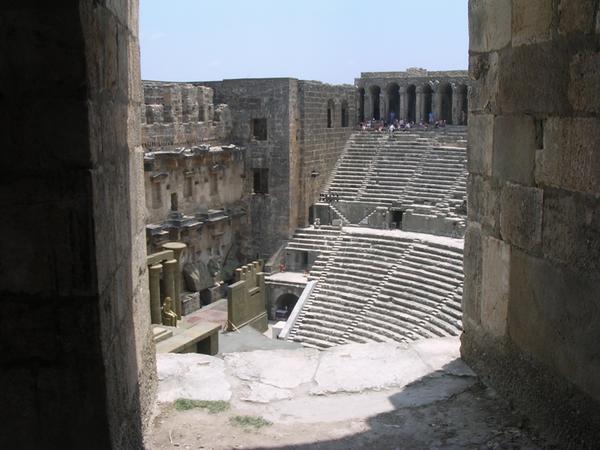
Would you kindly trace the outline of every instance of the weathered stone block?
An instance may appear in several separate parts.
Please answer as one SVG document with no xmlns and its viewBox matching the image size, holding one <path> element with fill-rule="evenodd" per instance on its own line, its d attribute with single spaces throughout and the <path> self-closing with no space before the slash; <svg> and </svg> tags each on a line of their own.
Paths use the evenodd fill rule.
<svg viewBox="0 0 600 450">
<path fill-rule="evenodd" d="M 574 109 L 578 111 L 591 112 L 599 112 L 600 110 L 600 80 L 600 53 L 596 52 L 584 52 L 574 56 L 570 65 L 570 83 L 568 93 L 569 101 Z"/>
<path fill-rule="evenodd" d="M 559 31 L 561 34 L 565 34 L 577 32 L 588 33 L 593 32 L 594 28 L 594 24 L 595 2 L 591 0 L 559 0 Z"/>
<path fill-rule="evenodd" d="M 570 190 L 593 193 L 600 191 L 600 152 L 596 144 L 600 141 L 600 120 L 593 118 L 551 118 L 546 121 L 544 133 L 544 150 L 540 152 L 536 162 L 536 170 L 535 174 L 536 182 L 551 186 L 555 186 Z"/>
<path fill-rule="evenodd" d="M 565 48 L 560 46 L 555 42 L 548 42 L 536 45 L 525 45 L 503 51 L 499 58 L 498 105 L 503 114 L 541 113 L 546 114 L 567 114 L 570 110 L 567 97 L 569 84 L 569 53 Z"/>
<path fill-rule="evenodd" d="M 534 173 L 536 142 L 535 120 L 530 116 L 521 115 L 519 116 L 500 116 L 495 118 L 493 145 L 493 176 L 498 179 L 512 181 L 528 185 L 533 184 Z"/>
<path fill-rule="evenodd" d="M 468 135 L 467 158 L 467 164 L 469 173 L 487 175 L 491 175 L 492 171 L 492 152 L 494 148 L 494 116 L 489 114 L 470 114 L 469 119 Z"/>
<path fill-rule="evenodd" d="M 512 6 L 510 0 L 473 0 L 469 2 L 469 28 L 470 50 L 474 52 L 485 52 L 502 48 L 509 44 L 511 39 L 511 28 Z"/>
<path fill-rule="evenodd" d="M 552 368 L 598 401 L 600 397 L 600 361 L 597 357 L 597 346 L 590 344 L 600 342 L 600 329 L 598 297 L 600 290 L 600 280 L 585 276 L 566 267 L 556 265 L 547 260 L 533 257 L 513 248 L 511 257 L 509 319 L 509 332 L 512 339 L 524 352 L 535 355 L 535 359 Z"/>
<path fill-rule="evenodd" d="M 0 381 L 5 386 L 11 386 L 3 394 L 3 418 L 11 418 L 10 446 L 14 448 L 34 448 L 39 447 L 39 441 L 36 434 L 41 426 L 51 421 L 56 426 L 56 422 L 49 420 L 53 417 L 61 417 L 57 412 L 58 406 L 63 403 L 57 402 L 52 403 L 55 408 L 53 412 L 44 423 L 40 423 L 39 416 L 46 400 L 55 398 L 58 396 L 44 396 L 45 392 L 37 386 L 41 383 L 35 373 L 41 369 L 34 370 L 27 368 L 13 367 L 9 365 L 0 372 Z M 8 433 L 3 432 L 3 442 L 8 442 Z"/>
<path fill-rule="evenodd" d="M 501 199 L 501 215 L 500 219 L 502 236 L 509 242 L 523 249 L 530 251 L 534 251 L 541 244 L 542 232 L 542 214 L 543 192 L 541 189 L 522 186 L 508 182 L 502 190 Z"/>
<path fill-rule="evenodd" d="M 496 111 L 498 86 L 498 52 L 492 52 L 485 54 L 479 54 L 471 56 L 469 60 L 469 72 L 472 79 L 476 80 L 471 87 L 469 97 L 469 110 L 472 112 L 484 112 L 488 113 Z"/>
<path fill-rule="evenodd" d="M 600 273 L 600 198 L 562 191 L 546 190 L 544 196 L 543 252 L 546 257 L 579 269 L 585 273 Z"/>
<path fill-rule="evenodd" d="M 482 243 L 481 228 L 475 223 L 470 222 L 465 233 L 464 256 L 464 280 L 462 306 L 463 316 L 464 321 L 478 326 L 480 324 L 481 314 L 480 306 L 481 302 L 482 281 L 481 277 L 482 271 Z"/>
<path fill-rule="evenodd" d="M 495 337 L 502 337 L 506 335 L 507 327 L 507 319 L 509 292 L 510 262 L 511 246 L 502 241 L 491 237 L 482 237 L 482 256 L 481 323 L 483 328 L 489 332 Z"/>
<path fill-rule="evenodd" d="M 516 46 L 549 40 L 551 37 L 551 26 L 553 15 L 553 0 L 513 0 L 512 21 L 512 45 Z"/>
<path fill-rule="evenodd" d="M 470 175 L 467 181 L 468 207 L 467 212 L 468 216 L 468 220 L 478 222 L 486 233 L 499 237 L 500 225 L 499 221 L 500 215 L 500 197 L 501 187 L 492 179 L 486 179 L 480 176 L 474 175 Z"/>
</svg>

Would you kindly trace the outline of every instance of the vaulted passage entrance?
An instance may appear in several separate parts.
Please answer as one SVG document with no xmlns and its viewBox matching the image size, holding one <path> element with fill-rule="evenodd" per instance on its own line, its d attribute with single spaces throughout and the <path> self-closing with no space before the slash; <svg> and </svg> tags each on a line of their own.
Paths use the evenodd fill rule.
<svg viewBox="0 0 600 450">
<path fill-rule="evenodd" d="M 366 89 L 363 88 L 359 89 L 359 122 L 363 122 L 365 119 L 365 90 Z"/>
<path fill-rule="evenodd" d="M 399 87 L 397 83 L 393 83 L 388 86 L 386 94 L 387 99 L 388 109 L 387 120 L 391 122 L 399 118 L 400 112 L 400 102 Z"/>
<path fill-rule="evenodd" d="M 439 86 L 439 97 L 441 104 L 441 119 L 446 120 L 448 124 L 453 124 L 452 114 L 453 96 L 452 86 L 448 83 L 444 83 Z"/>
<path fill-rule="evenodd" d="M 280 296 L 276 301 L 276 319 L 281 320 L 287 320 L 298 300 L 298 298 L 295 294 L 288 293 Z"/>
<path fill-rule="evenodd" d="M 376 120 L 381 120 L 380 107 L 380 98 L 381 90 L 379 86 L 372 86 L 370 89 L 371 100 L 372 110 L 372 118 Z"/>
</svg>

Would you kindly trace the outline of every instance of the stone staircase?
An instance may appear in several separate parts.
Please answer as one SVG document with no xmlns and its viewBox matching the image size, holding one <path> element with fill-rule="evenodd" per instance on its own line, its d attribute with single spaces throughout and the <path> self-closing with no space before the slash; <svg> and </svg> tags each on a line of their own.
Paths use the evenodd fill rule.
<svg viewBox="0 0 600 450">
<path fill-rule="evenodd" d="M 359 202 L 382 206 L 395 206 L 405 210 L 425 206 L 430 214 L 441 217 L 453 217 L 464 222 L 464 215 L 460 207 L 466 198 L 466 127 L 449 127 L 442 131 L 425 131 L 397 132 L 390 136 L 386 133 L 367 131 L 356 132 L 351 136 L 330 180 L 326 193 L 338 195 L 341 202 Z"/>
<path fill-rule="evenodd" d="M 349 219 L 342 214 L 342 212 L 337 209 L 334 204 L 329 204 L 330 209 L 334 212 L 337 217 L 341 220 L 343 225 L 348 225 L 351 223 Z"/>
<path fill-rule="evenodd" d="M 286 247 L 286 251 L 295 251 L 318 252 L 322 255 L 330 253 L 333 243 L 337 241 L 337 239 L 341 232 L 340 228 L 328 226 L 322 226 L 318 228 L 310 227 L 297 229 L 294 235 Z"/>
<path fill-rule="evenodd" d="M 356 343 L 398 341 L 403 342 L 439 336 L 457 335 L 461 332 L 462 258 L 461 241 L 398 231 L 381 232 L 357 228 L 346 228 L 336 234 L 333 229 L 321 234 L 322 244 L 310 243 L 305 235 L 310 234 L 313 241 L 320 239 L 308 229 L 298 230 L 299 243 L 292 239 L 289 245 L 294 249 L 324 249 L 312 266 L 309 278 L 317 280 L 317 285 L 301 311 L 289 338 L 310 347 L 323 348 L 346 343 Z"/>
</svg>

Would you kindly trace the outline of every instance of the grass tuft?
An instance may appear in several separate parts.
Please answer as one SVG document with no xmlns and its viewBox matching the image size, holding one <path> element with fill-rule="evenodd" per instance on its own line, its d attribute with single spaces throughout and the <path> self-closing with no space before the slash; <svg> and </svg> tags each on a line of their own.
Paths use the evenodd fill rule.
<svg viewBox="0 0 600 450">
<path fill-rule="evenodd" d="M 235 416 L 230 418 L 230 422 L 234 425 L 242 427 L 252 427 L 258 429 L 263 427 L 272 425 L 273 423 L 259 416 Z"/>
<path fill-rule="evenodd" d="M 211 414 L 216 414 L 228 410 L 230 406 L 229 402 L 223 401 L 217 401 L 195 400 L 179 398 L 174 403 L 175 409 L 179 411 L 183 411 L 192 409 L 197 408 L 205 409 Z"/>
</svg>

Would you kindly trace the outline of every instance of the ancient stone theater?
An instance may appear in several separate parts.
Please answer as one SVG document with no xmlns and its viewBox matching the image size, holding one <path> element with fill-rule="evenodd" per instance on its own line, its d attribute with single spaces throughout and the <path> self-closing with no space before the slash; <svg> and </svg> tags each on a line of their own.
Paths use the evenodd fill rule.
<svg viewBox="0 0 600 450">
<path fill-rule="evenodd" d="M 430 71 L 416 66 L 393 72 L 362 72 L 350 86 L 287 78 L 164 81 L 140 80 L 137 1 L 82 1 L 51 8 L 28 2 L 3 8 L 0 46 L 5 59 L 0 105 L 4 126 L 4 262 L 0 275 L 3 296 L 2 333 L 2 448 L 221 448 L 299 445 L 344 448 L 575 448 L 595 448 L 600 438 L 600 121 L 600 5 L 595 0 L 469 0 L 469 70 Z"/>
</svg>

